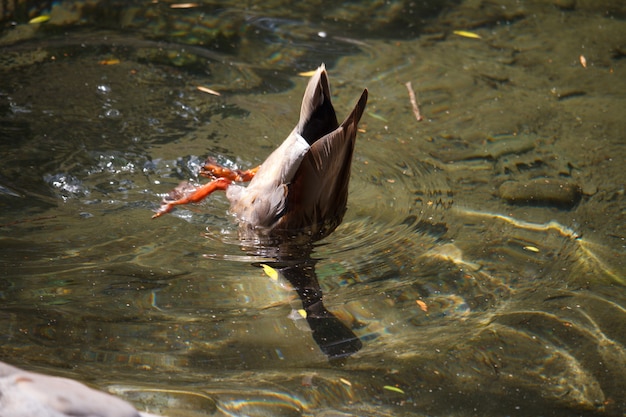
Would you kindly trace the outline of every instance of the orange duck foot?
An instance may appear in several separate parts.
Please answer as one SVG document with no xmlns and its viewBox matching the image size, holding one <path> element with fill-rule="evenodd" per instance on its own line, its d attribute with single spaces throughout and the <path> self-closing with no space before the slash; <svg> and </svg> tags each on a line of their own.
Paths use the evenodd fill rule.
<svg viewBox="0 0 626 417">
<path fill-rule="evenodd" d="M 207 159 L 200 171 L 200 175 L 213 178 L 226 178 L 234 182 L 250 182 L 260 167 L 258 167 L 248 170 L 241 170 L 237 169 L 233 170 L 219 165 L 211 159 Z"/>
<path fill-rule="evenodd" d="M 182 183 L 170 192 L 163 200 L 160 207 L 152 217 L 153 219 L 159 217 L 172 211 L 175 206 L 192 203 L 196 203 L 202 200 L 212 193 L 217 190 L 226 190 L 233 180 L 226 178 L 217 178 L 209 183 L 199 186 L 194 186 L 186 182 Z"/>
</svg>

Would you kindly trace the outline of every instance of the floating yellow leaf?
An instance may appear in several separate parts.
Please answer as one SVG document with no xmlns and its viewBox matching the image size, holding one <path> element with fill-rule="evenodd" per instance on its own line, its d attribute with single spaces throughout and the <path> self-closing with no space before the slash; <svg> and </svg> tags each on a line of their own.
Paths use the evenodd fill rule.
<svg viewBox="0 0 626 417">
<path fill-rule="evenodd" d="M 278 277 L 279 275 L 277 270 L 265 264 L 261 264 L 261 265 L 263 268 L 264 273 L 269 277 L 274 280 L 278 280 Z"/>
<path fill-rule="evenodd" d="M 183 9 L 199 7 L 199 4 L 197 3 L 176 3 L 170 5 L 170 8 L 175 9 Z"/>
<path fill-rule="evenodd" d="M 391 386 L 387 385 L 383 387 L 383 388 L 389 391 L 391 391 L 402 394 L 405 394 L 405 392 L 401 389 L 397 387 L 393 386 Z"/>
<path fill-rule="evenodd" d="M 460 30 L 456 30 L 452 32 L 456 35 L 469 38 L 477 39 L 481 39 L 481 36 L 475 33 L 467 31 Z"/>
<path fill-rule="evenodd" d="M 35 24 L 47 22 L 49 19 L 50 21 L 50 16 L 46 15 L 41 15 L 31 19 L 28 23 L 31 24 Z"/>
<path fill-rule="evenodd" d="M 303 318 L 306 318 L 307 317 L 307 313 L 304 309 L 301 309 L 297 310 L 298 314 Z"/>
<path fill-rule="evenodd" d="M 528 251 L 538 253 L 540 251 L 537 247 L 531 246 L 524 246 L 523 249 Z"/>
<path fill-rule="evenodd" d="M 297 75 L 305 77 L 310 77 L 314 75 L 316 72 L 316 70 L 311 70 L 313 71 L 302 72 Z"/>
<path fill-rule="evenodd" d="M 348 386 L 351 387 L 352 385 L 350 381 L 344 378 L 339 378 L 339 381 Z"/>
<path fill-rule="evenodd" d="M 109 60 L 105 60 L 99 61 L 100 66 L 101 65 L 116 65 L 120 63 L 120 60 L 118 59 L 107 59 Z"/>
<path fill-rule="evenodd" d="M 219 96 L 222 94 L 218 92 L 207 87 L 201 86 L 197 86 L 196 88 L 200 91 L 210 94 L 214 95 Z"/>
</svg>

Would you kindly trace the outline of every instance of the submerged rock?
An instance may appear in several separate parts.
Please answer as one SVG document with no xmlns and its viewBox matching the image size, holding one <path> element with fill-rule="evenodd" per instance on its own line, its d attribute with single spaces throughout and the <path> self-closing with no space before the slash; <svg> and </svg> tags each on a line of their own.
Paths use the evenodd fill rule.
<svg viewBox="0 0 626 417">
<path fill-rule="evenodd" d="M 76 381 L 67 378 L 51 376 L 25 371 L 0 361 L 0 415 L 4 417 L 59 417 L 80 416 L 103 417 L 159 417 L 148 413 L 141 413 L 128 403 L 114 396 L 90 388 Z"/>
<path fill-rule="evenodd" d="M 553 206 L 559 208 L 569 209 L 575 206 L 580 200 L 582 195 L 582 191 L 580 186 L 567 180 L 546 178 L 538 178 L 525 181 L 508 181 L 503 183 L 499 188 L 499 196 L 509 203 L 523 205 L 538 205 Z"/>
</svg>

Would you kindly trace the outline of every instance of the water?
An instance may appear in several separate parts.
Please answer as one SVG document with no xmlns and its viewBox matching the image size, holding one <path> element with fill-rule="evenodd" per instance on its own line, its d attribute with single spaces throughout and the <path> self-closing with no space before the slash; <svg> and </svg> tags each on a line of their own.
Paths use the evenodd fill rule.
<svg viewBox="0 0 626 417">
<path fill-rule="evenodd" d="M 332 8 L 338 22 L 321 18 L 305 6 L 287 12 L 273 4 L 243 10 L 236 6 L 171 9 L 167 5 L 85 8 L 80 20 L 58 5 L 46 24 L 5 27 L 0 40 L 0 203 L 0 299 L 0 359 L 33 370 L 76 378 L 126 398 L 139 408 L 168 415 L 288 416 L 553 415 L 623 415 L 626 380 L 623 135 L 625 14 L 620 2 L 601 5 L 556 1 L 552 4 L 492 2 L 478 11 L 461 2 L 436 15 L 436 2 L 425 11 L 396 2 L 362 22 L 356 5 Z M 225 196 L 219 195 L 156 220 L 150 219 L 163 194 L 183 180 L 203 181 L 196 172 L 206 155 L 243 169 L 257 165 L 284 139 L 296 122 L 306 79 L 296 74 L 327 63 L 337 116 L 344 117 L 365 86 L 371 95 L 357 140 L 348 210 L 341 226 L 314 249 L 326 306 L 364 341 L 362 351 L 340 363 L 329 362 L 315 343 L 304 320 L 296 313 L 300 301 L 284 282 L 269 279 L 257 265 L 268 260 L 242 250 Z M 405 83 L 410 80 L 425 120 L 415 120 Z M 480 34 L 480 40 L 451 33 L 458 29 Z M 221 96 L 203 93 L 197 85 L 217 91 Z"/>
</svg>

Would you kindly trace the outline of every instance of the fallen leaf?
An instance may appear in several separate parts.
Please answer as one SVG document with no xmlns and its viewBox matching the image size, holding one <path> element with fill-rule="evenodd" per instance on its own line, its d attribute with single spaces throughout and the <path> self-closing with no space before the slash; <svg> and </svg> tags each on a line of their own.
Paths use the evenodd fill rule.
<svg viewBox="0 0 626 417">
<path fill-rule="evenodd" d="M 199 4 L 197 3 L 176 3 L 170 5 L 170 8 L 175 9 L 182 9 L 199 7 Z"/>
<path fill-rule="evenodd" d="M 102 65 L 115 65 L 120 64 L 120 60 L 118 59 L 109 59 L 107 60 L 103 60 L 99 61 L 99 64 Z"/>
<path fill-rule="evenodd" d="M 218 92 L 207 87 L 201 86 L 197 86 L 196 88 L 200 91 L 210 94 L 218 96 L 221 96 L 221 93 Z"/>
<path fill-rule="evenodd" d="M 277 270 L 265 264 L 261 264 L 262 267 L 265 274 L 269 277 L 274 280 L 277 280 L 279 275 Z"/>
<path fill-rule="evenodd" d="M 42 23 L 46 22 L 50 20 L 50 16 L 46 15 L 41 15 L 31 19 L 28 23 L 31 24 L 35 24 Z"/>
<path fill-rule="evenodd" d="M 339 378 L 339 381 L 348 386 L 351 387 L 352 385 L 350 381 L 344 378 Z"/>
<path fill-rule="evenodd" d="M 405 392 L 401 389 L 397 387 L 386 385 L 383 388 L 386 390 L 391 391 L 402 394 L 405 394 Z"/>
<path fill-rule="evenodd" d="M 481 39 L 481 36 L 475 33 L 467 31 L 460 30 L 456 30 L 452 32 L 456 35 L 468 38 L 477 39 Z"/>
</svg>

